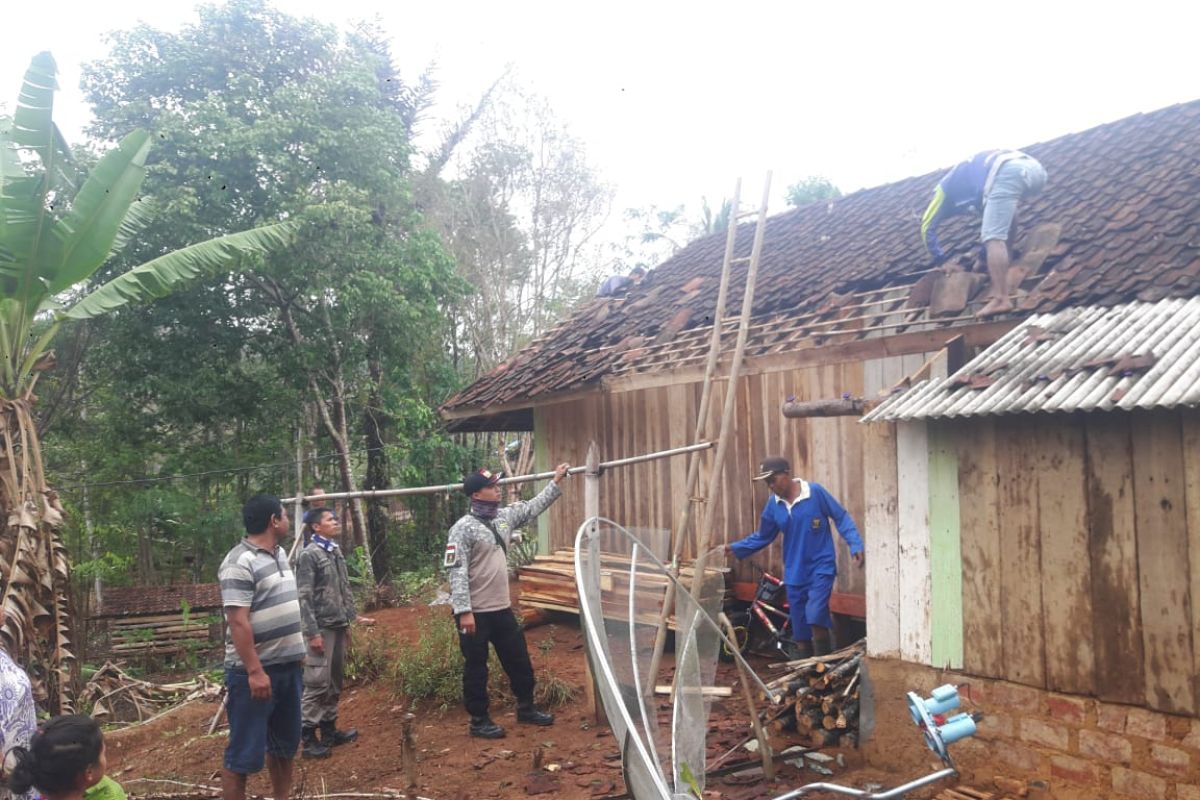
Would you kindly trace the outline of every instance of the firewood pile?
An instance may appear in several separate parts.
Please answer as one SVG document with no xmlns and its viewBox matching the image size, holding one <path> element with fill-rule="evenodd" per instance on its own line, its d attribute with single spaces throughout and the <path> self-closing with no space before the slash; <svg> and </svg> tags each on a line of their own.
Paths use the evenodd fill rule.
<svg viewBox="0 0 1200 800">
<path fill-rule="evenodd" d="M 782 673 L 765 684 L 772 690 L 783 695 L 775 726 L 810 733 L 812 747 L 829 747 L 841 745 L 857 746 L 858 738 L 860 668 L 865 651 L 865 639 L 827 655 L 770 665 L 772 669 Z"/>
<path fill-rule="evenodd" d="M 222 688 L 202 674 L 192 681 L 158 684 L 138 679 L 130 675 L 110 660 L 95 673 L 85 687 L 80 697 L 81 705 L 91 709 L 91 716 L 105 722 L 136 720 L 140 722 L 172 706 L 198 699 L 216 700 Z"/>
</svg>

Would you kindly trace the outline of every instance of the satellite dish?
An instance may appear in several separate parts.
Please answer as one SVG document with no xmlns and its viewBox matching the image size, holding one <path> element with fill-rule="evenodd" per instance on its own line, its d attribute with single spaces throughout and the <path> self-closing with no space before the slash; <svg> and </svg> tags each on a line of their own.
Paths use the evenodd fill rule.
<svg viewBox="0 0 1200 800">
<path fill-rule="evenodd" d="M 743 659 L 737 645 L 729 641 L 717 622 L 726 589 L 721 570 L 708 568 L 703 576 L 693 576 L 690 585 L 678 579 L 644 541 L 664 540 L 649 530 L 642 536 L 610 520 L 592 517 L 578 528 L 575 550 L 575 571 L 587 656 L 613 733 L 621 746 L 623 771 L 628 791 L 639 800 L 671 800 L 701 797 L 704 788 L 707 731 L 710 699 L 703 689 L 713 684 L 722 640 L 737 659 Z M 670 584 L 675 585 L 675 671 L 669 717 L 661 719 L 659 704 L 649 701 L 659 676 L 649 674 L 654 637 Z M 619 587 L 621 603 L 602 596 L 604 587 Z M 748 670 L 767 698 L 776 694 Z"/>
<path fill-rule="evenodd" d="M 624 779 L 629 794 L 637 800 L 693 800 L 703 797 L 709 701 L 702 688 L 712 685 L 722 640 L 768 699 L 777 703 L 777 694 L 765 686 L 716 622 L 724 596 L 724 574 L 715 568 L 693 578 L 689 584 L 676 578 L 645 541 L 665 541 L 661 531 L 634 532 L 604 517 L 587 518 L 577 531 L 574 556 L 581 620 L 585 633 L 585 653 L 614 736 L 620 744 Z M 957 774 L 946 746 L 975 732 L 977 716 L 963 713 L 946 716 L 959 707 L 958 691 L 952 686 L 943 686 L 926 699 L 912 692 L 908 696 L 910 711 L 928 746 L 942 759 L 946 767 L 889 790 L 876 792 L 830 783 L 812 783 L 778 796 L 775 800 L 793 800 L 819 791 L 868 800 L 889 800 Z M 648 674 L 657 626 L 670 584 L 675 586 L 675 673 L 668 719 L 660 719 L 658 704 L 647 701 L 659 676 Z"/>
</svg>

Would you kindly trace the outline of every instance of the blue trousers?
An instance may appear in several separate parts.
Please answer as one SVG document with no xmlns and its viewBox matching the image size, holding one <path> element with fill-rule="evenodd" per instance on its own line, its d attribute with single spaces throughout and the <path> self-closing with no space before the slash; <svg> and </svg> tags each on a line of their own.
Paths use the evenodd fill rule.
<svg viewBox="0 0 1200 800">
<path fill-rule="evenodd" d="M 831 629 L 833 624 L 829 608 L 829 602 L 836 575 L 811 575 L 808 583 L 800 585 L 786 584 L 786 591 L 789 604 L 794 641 L 810 641 L 812 637 L 811 625 Z"/>
</svg>

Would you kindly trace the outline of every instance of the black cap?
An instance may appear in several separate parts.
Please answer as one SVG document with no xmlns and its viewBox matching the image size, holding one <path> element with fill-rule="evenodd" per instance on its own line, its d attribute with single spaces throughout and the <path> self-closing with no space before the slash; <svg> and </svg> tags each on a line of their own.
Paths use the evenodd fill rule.
<svg viewBox="0 0 1200 800">
<path fill-rule="evenodd" d="M 755 475 L 754 480 L 766 480 L 778 473 L 791 471 L 789 462 L 784 458 L 777 456 L 766 457 L 760 464 L 758 474 Z"/>
<path fill-rule="evenodd" d="M 495 485 L 504 475 L 502 472 L 498 473 L 494 473 L 486 469 L 480 469 L 465 477 L 463 483 L 463 492 L 469 496 L 482 489 L 488 486 Z"/>
</svg>

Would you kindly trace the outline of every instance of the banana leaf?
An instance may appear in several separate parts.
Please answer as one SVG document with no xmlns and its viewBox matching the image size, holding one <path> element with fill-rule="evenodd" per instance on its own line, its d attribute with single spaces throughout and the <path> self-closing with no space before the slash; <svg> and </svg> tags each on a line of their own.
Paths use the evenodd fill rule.
<svg viewBox="0 0 1200 800">
<path fill-rule="evenodd" d="M 63 319 L 81 320 L 93 318 L 129 305 L 165 296 L 183 284 L 203 276 L 218 274 L 235 268 L 246 256 L 278 250 L 291 242 L 298 227 L 295 222 L 282 222 L 224 236 L 189 246 L 154 259 L 115 278 L 94 290 L 59 316 Z"/>
</svg>

